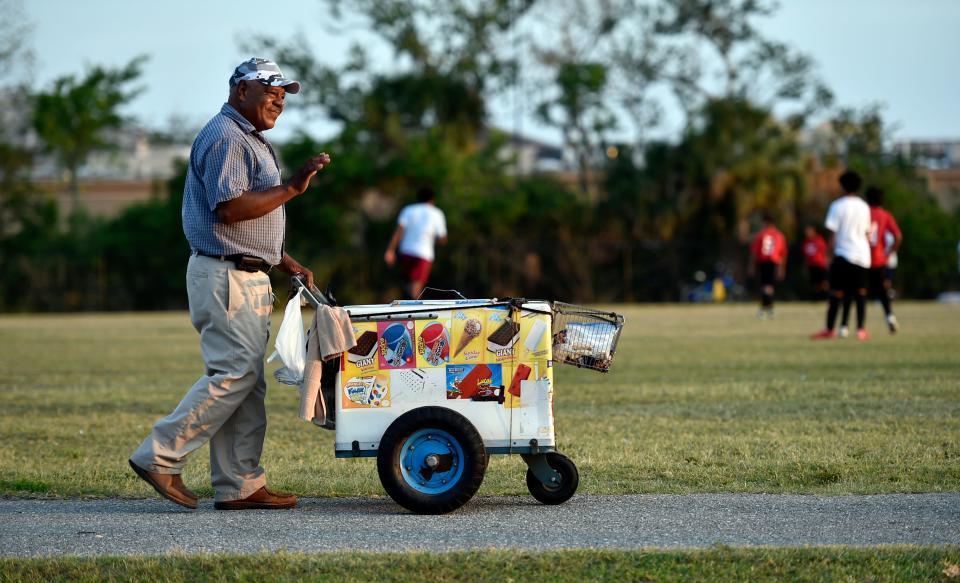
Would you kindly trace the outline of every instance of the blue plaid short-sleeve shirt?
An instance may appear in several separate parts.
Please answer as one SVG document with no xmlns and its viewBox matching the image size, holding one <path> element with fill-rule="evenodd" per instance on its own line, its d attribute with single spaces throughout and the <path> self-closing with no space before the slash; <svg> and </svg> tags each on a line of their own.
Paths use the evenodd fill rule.
<svg viewBox="0 0 960 583">
<path fill-rule="evenodd" d="M 281 184 L 281 175 L 276 154 L 272 146 L 238 111 L 228 104 L 224 104 L 219 114 L 213 117 L 199 133 L 192 146 L 183 199 L 182 212 L 183 229 L 192 251 L 212 255 L 246 254 L 256 256 L 274 265 L 281 262 L 285 232 L 285 211 L 282 205 L 264 216 L 227 225 L 220 221 L 215 211 L 217 204 L 236 198 L 246 191 L 262 191 Z"/>
</svg>

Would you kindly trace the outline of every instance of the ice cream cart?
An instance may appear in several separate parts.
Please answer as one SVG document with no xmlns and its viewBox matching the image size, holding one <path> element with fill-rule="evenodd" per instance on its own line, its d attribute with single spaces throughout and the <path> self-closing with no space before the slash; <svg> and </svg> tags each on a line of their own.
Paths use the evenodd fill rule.
<svg viewBox="0 0 960 583">
<path fill-rule="evenodd" d="M 519 454 L 528 465 L 526 480 L 530 493 L 544 504 L 561 504 L 576 492 L 580 476 L 573 461 L 556 451 L 553 404 L 555 363 L 565 363 L 605 372 L 610 368 L 624 320 L 619 314 L 553 302 L 519 299 L 400 300 L 389 304 L 347 306 L 357 344 L 342 356 L 336 381 L 335 455 L 342 458 L 376 457 L 379 477 L 386 491 L 398 504 L 414 512 L 434 514 L 450 512 L 468 502 L 481 486 L 490 454 Z M 308 301 L 315 305 L 329 302 L 324 294 L 304 289 Z M 296 277 L 295 288 L 304 287 Z"/>
</svg>

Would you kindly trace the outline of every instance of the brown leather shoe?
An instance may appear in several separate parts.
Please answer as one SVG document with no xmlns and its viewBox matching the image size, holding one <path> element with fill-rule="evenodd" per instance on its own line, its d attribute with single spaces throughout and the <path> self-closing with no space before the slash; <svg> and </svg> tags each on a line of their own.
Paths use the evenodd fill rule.
<svg viewBox="0 0 960 583">
<path fill-rule="evenodd" d="M 262 509 L 283 509 L 292 508 L 296 506 L 298 500 L 296 495 L 290 494 L 276 493 L 271 491 L 264 486 L 246 498 L 238 500 L 224 501 L 215 501 L 214 508 L 221 510 Z"/>
<path fill-rule="evenodd" d="M 160 495 L 169 500 L 182 506 L 195 510 L 198 506 L 198 496 L 187 488 L 184 484 L 179 474 L 166 474 L 149 471 L 138 466 L 132 460 L 128 460 L 131 467 L 138 476 L 152 486 Z"/>
</svg>

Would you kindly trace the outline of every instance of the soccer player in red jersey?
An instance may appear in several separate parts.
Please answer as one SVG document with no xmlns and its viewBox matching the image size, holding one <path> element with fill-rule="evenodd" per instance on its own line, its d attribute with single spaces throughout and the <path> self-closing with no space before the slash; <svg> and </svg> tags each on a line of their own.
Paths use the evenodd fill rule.
<svg viewBox="0 0 960 583">
<path fill-rule="evenodd" d="M 891 333 L 896 333 L 899 329 L 899 324 L 892 310 L 891 297 L 892 276 L 889 267 L 890 256 L 898 250 L 902 241 L 902 234 L 893 216 L 882 207 L 884 194 L 881 189 L 871 186 L 866 190 L 865 194 L 870 210 L 870 229 L 868 234 L 871 256 L 871 267 L 868 272 L 869 296 L 879 300 L 884 310 L 887 324 Z M 845 337 L 849 335 L 848 325 L 850 302 L 849 298 L 844 298 L 843 310 L 839 337 Z M 888 234 L 892 240 L 892 244 L 887 243 Z"/>
<path fill-rule="evenodd" d="M 761 305 L 758 311 L 758 318 L 773 317 L 774 291 L 775 282 L 784 279 L 787 254 L 787 246 L 785 236 L 776 228 L 772 215 L 767 211 L 763 216 L 763 227 L 754 238 L 750 248 L 753 261 L 751 265 L 751 273 L 758 272 L 761 289 Z"/>
<path fill-rule="evenodd" d="M 814 291 L 815 299 L 822 300 L 828 296 L 829 287 L 826 276 L 827 259 L 826 255 L 827 247 L 826 241 L 817 231 L 814 225 L 806 225 L 805 230 L 805 238 L 802 247 L 808 269 L 810 286 Z"/>
<path fill-rule="evenodd" d="M 882 207 L 885 192 L 875 187 L 869 187 L 866 192 L 867 203 L 870 207 L 871 219 L 871 225 L 869 236 L 872 258 L 871 268 L 869 273 L 870 295 L 880 300 L 884 310 L 888 327 L 891 333 L 896 333 L 900 327 L 892 310 L 890 294 L 891 284 L 887 267 L 890 255 L 898 250 L 902 242 L 902 234 L 898 225 L 892 214 Z M 893 243 L 889 247 L 886 243 L 886 236 L 888 232 L 893 236 Z"/>
</svg>

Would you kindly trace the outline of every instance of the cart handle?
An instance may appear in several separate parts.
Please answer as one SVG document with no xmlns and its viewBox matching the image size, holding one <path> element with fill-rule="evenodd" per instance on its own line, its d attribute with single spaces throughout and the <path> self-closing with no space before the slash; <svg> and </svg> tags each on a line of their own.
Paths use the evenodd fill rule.
<svg viewBox="0 0 960 583">
<path fill-rule="evenodd" d="M 302 290 L 303 295 L 314 308 L 318 308 L 322 305 L 335 306 L 336 302 L 332 298 L 331 294 L 322 292 L 314 286 L 308 287 L 301 274 L 292 276 L 291 281 L 292 288 L 294 292 Z"/>
</svg>

